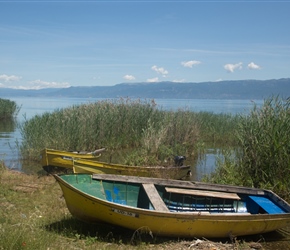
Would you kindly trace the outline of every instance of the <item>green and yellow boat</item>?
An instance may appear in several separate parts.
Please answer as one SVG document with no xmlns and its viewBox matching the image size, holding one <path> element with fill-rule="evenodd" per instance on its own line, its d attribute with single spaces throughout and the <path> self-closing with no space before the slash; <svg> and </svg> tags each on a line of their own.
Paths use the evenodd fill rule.
<svg viewBox="0 0 290 250">
<path fill-rule="evenodd" d="M 79 219 L 90 223 L 101 222 L 108 223 L 133 230 L 146 229 L 154 235 L 177 237 L 204 237 L 208 238 L 229 237 L 258 234 L 269 232 L 285 227 L 290 226 L 290 205 L 271 191 L 244 187 L 210 184 L 195 182 L 154 178 L 101 174 L 64 174 L 54 176 L 61 188 L 68 208 L 71 214 Z"/>
</svg>

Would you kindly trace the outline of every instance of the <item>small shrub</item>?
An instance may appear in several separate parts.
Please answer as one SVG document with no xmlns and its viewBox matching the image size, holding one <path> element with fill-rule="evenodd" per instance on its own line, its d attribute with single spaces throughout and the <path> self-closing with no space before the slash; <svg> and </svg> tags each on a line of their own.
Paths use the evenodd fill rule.
<svg viewBox="0 0 290 250">
<path fill-rule="evenodd" d="M 20 110 L 20 107 L 13 101 L 6 99 L 4 99 L 0 98 L 0 120 L 10 119 L 16 117 Z"/>
</svg>

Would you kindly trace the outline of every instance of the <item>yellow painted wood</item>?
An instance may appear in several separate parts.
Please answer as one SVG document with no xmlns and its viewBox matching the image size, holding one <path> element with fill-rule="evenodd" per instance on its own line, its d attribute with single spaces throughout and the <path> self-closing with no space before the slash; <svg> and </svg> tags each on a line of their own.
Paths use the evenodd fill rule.
<svg viewBox="0 0 290 250">
<path fill-rule="evenodd" d="M 127 228 L 135 231 L 141 228 L 150 232 L 154 235 L 159 235 L 177 237 L 204 237 L 208 238 L 223 237 L 247 235 L 264 233 L 276 230 L 290 225 L 290 213 L 280 214 L 263 214 L 249 215 L 248 213 L 235 215 L 234 213 L 229 216 L 217 213 L 189 212 L 167 212 L 143 209 L 114 203 L 86 194 L 82 192 L 65 181 L 59 175 L 54 175 L 62 190 L 68 208 L 72 215 L 81 220 L 93 223 L 100 221 Z M 289 212 L 289 205 L 285 203 L 285 205 Z"/>
<path fill-rule="evenodd" d="M 64 151 L 49 149 L 46 148 L 41 151 L 41 160 L 42 166 L 55 166 L 59 167 L 72 168 L 74 159 L 81 159 L 96 160 L 101 156 L 100 151 L 94 151 L 100 154 L 97 155 L 93 152 L 81 153 Z"/>
<path fill-rule="evenodd" d="M 188 171 L 190 170 L 190 166 L 179 166 L 181 167 L 170 166 L 166 167 L 162 166 L 149 167 L 145 166 L 131 166 L 119 164 L 115 164 L 104 162 L 98 161 L 99 156 L 95 156 L 94 152 L 83 154 L 70 152 L 51 149 L 45 149 L 41 151 L 42 159 L 42 166 L 52 166 L 70 169 L 75 173 L 98 173 L 123 175 L 136 176 L 155 177 L 164 178 L 181 179 L 187 177 Z"/>
</svg>

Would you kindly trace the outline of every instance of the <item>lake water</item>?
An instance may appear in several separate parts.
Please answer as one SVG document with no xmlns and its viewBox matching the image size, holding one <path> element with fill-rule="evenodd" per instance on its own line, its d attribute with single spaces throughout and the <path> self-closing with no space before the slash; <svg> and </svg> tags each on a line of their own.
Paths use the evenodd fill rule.
<svg viewBox="0 0 290 250">
<path fill-rule="evenodd" d="M 172 110 L 185 109 L 197 112 L 202 111 L 217 113 L 228 113 L 232 114 L 243 113 L 241 114 L 248 113 L 255 103 L 259 106 L 263 103 L 263 100 L 227 100 L 205 99 L 155 99 L 158 108 L 165 110 Z M 40 115 L 46 112 L 52 112 L 57 109 L 65 108 L 74 105 L 95 102 L 103 99 L 81 98 L 27 98 L 14 97 L 8 98 L 4 97 L 7 99 L 14 100 L 21 109 L 17 117 L 17 122 L 20 123 L 27 119 L 29 119 L 36 115 Z M 17 149 L 17 145 L 21 143 L 21 135 L 16 123 L 8 123 L 4 124 L 0 124 L 0 145 L 1 149 L 0 154 L 0 159 L 4 159 L 5 164 L 9 167 L 15 169 L 22 170 L 19 160 L 19 155 Z M 210 151 L 204 161 L 200 162 L 195 168 L 195 178 L 199 180 L 204 173 L 209 173 L 215 169 L 215 156 L 216 154 Z"/>
</svg>

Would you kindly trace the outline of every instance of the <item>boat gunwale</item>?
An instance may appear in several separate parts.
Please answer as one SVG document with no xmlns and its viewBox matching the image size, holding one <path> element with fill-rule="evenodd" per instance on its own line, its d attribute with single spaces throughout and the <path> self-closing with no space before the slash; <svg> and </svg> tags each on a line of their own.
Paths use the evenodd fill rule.
<svg viewBox="0 0 290 250">
<path fill-rule="evenodd" d="M 86 157 L 90 158 L 99 158 L 100 155 L 94 155 L 94 152 L 80 153 L 72 151 L 64 151 L 60 150 L 50 149 L 45 148 L 40 151 L 42 155 L 46 155 L 51 154 L 49 155 L 59 156 L 66 155 L 71 157 L 76 156 L 80 156 L 80 158 L 88 156 Z"/>
<path fill-rule="evenodd" d="M 111 163 L 99 161 L 89 160 L 91 159 L 83 159 L 77 158 L 79 159 L 74 159 L 74 164 L 76 163 L 83 164 L 88 164 L 93 166 L 97 161 L 98 164 L 102 164 L 106 166 L 115 167 L 133 168 L 149 170 L 154 169 L 160 170 L 160 169 L 164 170 L 169 169 L 183 170 L 184 169 L 190 169 L 190 167 L 189 165 L 175 166 L 135 166 L 120 164 Z"/>
<path fill-rule="evenodd" d="M 92 179 L 124 182 L 133 183 L 153 183 L 157 185 L 161 185 L 168 186 L 184 188 L 193 188 L 201 190 L 220 191 L 225 192 L 238 193 L 249 195 L 249 194 L 254 195 L 265 195 L 269 190 L 239 186 L 226 185 L 222 184 L 215 184 L 192 181 L 188 181 L 171 179 L 148 177 L 131 176 L 123 175 L 101 174 L 92 174 Z M 270 191 L 274 196 L 278 196 L 276 194 Z"/>
</svg>

